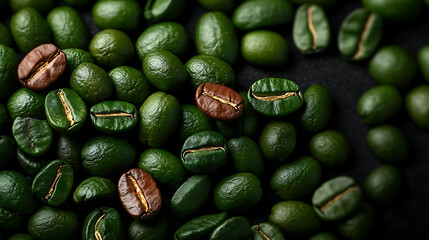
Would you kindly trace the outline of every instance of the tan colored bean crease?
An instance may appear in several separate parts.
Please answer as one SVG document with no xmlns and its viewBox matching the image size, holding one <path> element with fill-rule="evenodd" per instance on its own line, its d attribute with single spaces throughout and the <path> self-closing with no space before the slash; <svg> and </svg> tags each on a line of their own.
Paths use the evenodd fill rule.
<svg viewBox="0 0 429 240">
<path fill-rule="evenodd" d="M 65 98 L 64 93 L 63 91 L 59 90 L 57 93 L 57 95 L 59 98 L 63 107 L 67 120 L 70 122 L 70 127 L 74 125 L 75 123 L 73 115 L 69 106 Z"/>
<path fill-rule="evenodd" d="M 260 96 L 252 92 L 252 96 L 259 100 L 264 101 L 272 101 L 284 99 L 295 96 L 298 96 L 298 92 L 288 92 L 284 94 L 280 95 L 266 96 Z"/>
<path fill-rule="evenodd" d="M 53 60 L 61 53 L 60 49 L 57 49 L 57 51 L 46 59 L 46 61 L 39 63 L 33 70 L 30 76 L 22 80 L 26 83 L 30 82 L 34 77 L 38 73 L 44 68 L 49 65 L 49 63 Z"/>
<path fill-rule="evenodd" d="M 202 95 L 204 95 L 212 98 L 224 104 L 226 104 L 232 107 L 237 111 L 238 111 L 238 105 L 240 104 L 236 104 L 227 100 L 226 100 L 214 95 L 214 94 L 207 92 L 202 92 Z"/>
<path fill-rule="evenodd" d="M 361 34 L 359 42 L 358 49 L 354 56 L 353 55 L 353 59 L 357 59 L 362 55 L 363 51 L 363 44 L 364 40 L 366 37 L 369 31 L 369 29 L 373 21 L 373 14 L 370 14 L 370 15 L 367 20 L 365 24 L 364 28 Z"/>
<path fill-rule="evenodd" d="M 183 157 L 184 158 L 186 154 L 202 151 L 208 151 L 223 150 L 225 153 L 225 149 L 222 147 L 204 147 L 206 148 L 192 149 L 191 149 L 184 151 L 182 155 Z"/>
<path fill-rule="evenodd" d="M 144 212 L 146 213 L 150 212 L 150 211 L 147 200 L 146 199 L 140 187 L 137 183 L 137 182 L 131 174 L 128 174 L 127 176 L 129 180 L 130 180 L 133 185 L 136 192 L 136 194 L 139 199 L 144 207 Z"/>
<path fill-rule="evenodd" d="M 316 50 L 317 46 L 317 33 L 313 24 L 313 20 L 312 15 L 313 5 L 311 5 L 307 10 L 307 15 L 308 27 L 313 39 L 313 41 L 312 50 Z"/>
<path fill-rule="evenodd" d="M 95 232 L 94 230 L 95 238 L 98 240 L 102 240 L 102 238 L 101 234 L 97 229 L 99 222 L 104 218 L 106 214 L 103 214 L 97 221 L 94 228 Z"/>
<path fill-rule="evenodd" d="M 47 195 L 46 195 L 44 199 L 47 200 L 49 200 L 51 197 L 56 185 L 59 178 L 62 174 L 61 169 L 62 169 L 64 165 L 62 165 L 58 168 L 56 176 L 49 190 Z"/>
<path fill-rule="evenodd" d="M 125 117 L 134 118 L 134 114 L 130 113 L 118 112 L 114 113 L 94 113 L 94 116 L 98 118 L 102 118 L 115 117 Z"/>
<path fill-rule="evenodd" d="M 339 194 L 329 201 L 324 205 L 321 207 L 320 208 L 321 211 L 323 211 L 327 208 L 332 204 L 340 199 L 346 194 L 351 191 L 355 189 L 357 189 L 357 187 L 356 186 L 352 186 L 348 188 L 341 193 Z"/>
<path fill-rule="evenodd" d="M 257 231 L 264 239 L 269 240 L 270 240 L 268 236 L 263 232 L 262 231 L 261 229 L 260 231 L 260 227 L 261 226 L 257 225 Z"/>
</svg>

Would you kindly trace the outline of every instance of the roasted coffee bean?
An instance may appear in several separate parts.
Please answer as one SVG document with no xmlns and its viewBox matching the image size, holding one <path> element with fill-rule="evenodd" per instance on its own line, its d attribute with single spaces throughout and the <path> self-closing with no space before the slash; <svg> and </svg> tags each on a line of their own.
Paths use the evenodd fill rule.
<svg viewBox="0 0 429 240">
<path fill-rule="evenodd" d="M 328 221 L 334 221 L 339 220 L 345 217 L 354 211 L 361 201 L 362 193 L 361 189 L 353 178 L 346 176 L 340 176 L 329 180 L 322 184 L 314 193 L 312 199 L 313 207 L 318 216 L 322 219 Z"/>
<path fill-rule="evenodd" d="M 74 132 L 80 129 L 84 124 L 87 118 L 87 111 L 86 106 L 82 98 L 74 91 L 70 89 L 66 88 L 61 89 L 53 90 L 46 96 L 45 101 L 45 109 L 46 117 L 51 127 L 58 131 L 63 133 L 67 133 Z"/>
<path fill-rule="evenodd" d="M 61 76 L 65 70 L 66 66 L 66 55 L 56 46 L 52 44 L 42 44 L 31 51 L 27 54 L 21 62 L 18 67 L 18 79 L 22 86 L 29 88 L 33 90 L 41 90 L 47 87 L 51 84 Z"/>
<path fill-rule="evenodd" d="M 135 168 L 121 175 L 118 184 L 118 190 L 120 199 L 122 204 L 124 208 L 130 216 L 134 218 L 145 219 L 149 219 L 157 215 L 161 208 L 162 204 L 162 200 L 160 191 L 157 185 L 152 176 L 147 173 L 143 170 Z"/>
<path fill-rule="evenodd" d="M 195 95 L 195 99 L 198 107 L 204 114 L 213 119 L 227 121 L 236 119 L 242 115 L 244 107 L 244 103 L 242 97 L 236 92 L 230 88 L 223 85 L 212 83 L 203 83 L 197 88 Z"/>
<path fill-rule="evenodd" d="M 74 175 L 71 165 L 61 160 L 54 160 L 46 165 L 36 176 L 32 184 L 32 191 L 34 196 L 42 201 L 42 202 L 47 203 L 52 206 L 58 206 L 66 201 L 71 191 L 73 185 Z"/>
<path fill-rule="evenodd" d="M 264 78 L 257 81 L 249 88 L 248 95 L 248 99 L 250 104 L 254 110 L 263 115 L 272 117 L 283 116 L 292 113 L 299 109 L 303 103 L 303 95 L 301 91 L 299 86 L 295 83 L 293 81 L 281 78 Z"/>
</svg>

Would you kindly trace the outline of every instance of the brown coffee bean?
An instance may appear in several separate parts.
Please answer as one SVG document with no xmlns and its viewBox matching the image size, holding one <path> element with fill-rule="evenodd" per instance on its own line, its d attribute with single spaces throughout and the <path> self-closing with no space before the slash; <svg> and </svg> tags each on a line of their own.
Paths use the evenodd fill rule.
<svg viewBox="0 0 429 240">
<path fill-rule="evenodd" d="M 196 103 L 198 107 L 204 114 L 213 119 L 225 121 L 233 120 L 239 118 L 243 112 L 244 108 L 244 103 L 242 98 L 237 92 L 230 88 L 223 85 L 212 83 L 203 83 L 198 87 L 196 91 L 195 96 Z"/>
<path fill-rule="evenodd" d="M 20 83 L 25 87 L 34 90 L 41 90 L 47 87 L 62 75 L 65 70 L 67 61 L 66 56 L 58 47 L 52 44 L 42 44 L 31 51 L 25 56 L 21 62 L 18 67 L 18 78 Z"/>
<path fill-rule="evenodd" d="M 118 184 L 118 189 L 120 200 L 124 208 L 131 217 L 140 219 L 144 220 L 149 219 L 157 215 L 161 208 L 162 204 L 162 200 L 160 191 L 155 181 L 150 174 L 141 169 L 135 168 L 123 174 L 120 178 Z"/>
</svg>

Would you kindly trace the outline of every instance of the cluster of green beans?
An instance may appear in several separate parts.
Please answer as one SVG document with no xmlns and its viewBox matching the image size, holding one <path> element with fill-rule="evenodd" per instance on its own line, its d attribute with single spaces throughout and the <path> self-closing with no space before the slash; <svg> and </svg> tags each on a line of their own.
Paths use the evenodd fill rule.
<svg viewBox="0 0 429 240">
<path fill-rule="evenodd" d="M 83 239 L 88 240 L 157 239 L 196 240 L 262 240 L 307 239 L 315 240 L 370 239 L 375 220 L 374 205 L 390 203 L 398 196 L 403 184 L 403 175 L 396 165 L 409 157 L 409 144 L 401 129 L 385 122 L 400 114 L 404 103 L 411 120 L 422 129 L 429 129 L 429 87 L 426 83 L 409 91 L 404 101 L 401 91 L 409 86 L 419 70 L 429 83 L 429 45 L 421 47 L 416 61 L 406 50 L 394 45 L 379 47 L 383 33 L 383 25 L 415 20 L 421 13 L 424 2 L 420 0 L 361 0 L 363 7 L 354 10 L 345 18 L 338 32 L 338 50 L 345 60 L 362 62 L 369 59 L 368 72 L 381 85 L 364 92 L 356 106 L 363 122 L 371 127 L 367 134 L 367 146 L 383 164 L 372 171 L 361 188 L 356 180 L 337 171 L 349 161 L 352 146 L 343 134 L 330 127 L 334 101 L 326 87 L 314 85 L 303 91 L 298 80 L 287 80 L 287 76 L 256 79 L 246 91 L 237 92 L 234 64 L 241 59 L 258 69 L 275 70 L 286 65 L 290 57 L 288 41 L 276 29 L 293 22 L 291 32 L 295 47 L 303 54 L 318 54 L 330 48 L 332 31 L 326 12 L 341 7 L 341 0 L 197 0 L 150 0 L 146 1 L 128 0 L 0 0 L 0 10 L 13 12 L 8 27 L 0 22 L 0 239 L 25 240 Z M 191 4 L 198 4 L 207 10 L 198 19 L 191 37 L 180 21 Z M 33 56 L 43 56 L 39 46 L 49 48 L 53 44 L 59 49 L 28 70 Z M 98 31 L 92 37 L 79 11 L 91 8 L 92 20 Z M 326 168 L 337 172 L 334 178 L 324 179 L 321 172 Z M 270 204 L 271 212 L 261 212 L 262 204 Z M 255 212 L 262 215 L 257 222 L 251 219 Z M 65 54 L 67 60 L 60 62 L 59 54 Z M 137 178 L 142 169 L 145 177 Z"/>
</svg>

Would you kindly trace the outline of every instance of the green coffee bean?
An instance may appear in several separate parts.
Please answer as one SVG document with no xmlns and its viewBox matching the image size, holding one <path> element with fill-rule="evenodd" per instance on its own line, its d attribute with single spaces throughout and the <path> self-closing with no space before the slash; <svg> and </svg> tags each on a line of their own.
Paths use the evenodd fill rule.
<svg viewBox="0 0 429 240">
<path fill-rule="evenodd" d="M 299 86 L 292 81 L 281 78 L 264 78 L 253 83 L 248 92 L 248 99 L 250 104 L 255 111 L 263 115 L 274 117 L 287 115 L 298 110 L 303 103 L 303 97 Z"/>
<path fill-rule="evenodd" d="M 137 39 L 135 47 L 139 58 L 142 62 L 147 53 L 153 50 L 158 49 L 162 49 L 167 50 L 178 56 L 183 55 L 186 51 L 188 47 L 189 43 L 189 38 L 184 27 L 181 24 L 173 22 L 164 22 L 162 23 L 154 24 L 143 31 L 141 35 Z"/>
<path fill-rule="evenodd" d="M 140 106 L 149 95 L 150 93 L 150 86 L 147 80 L 141 72 L 134 68 L 127 66 L 120 66 L 111 70 L 108 74 L 113 81 L 115 90 L 115 95 L 118 100 L 130 102 L 136 106 Z"/>
<path fill-rule="evenodd" d="M 319 85 L 313 85 L 307 89 L 304 94 L 304 111 L 300 118 L 300 125 L 305 131 L 310 132 L 317 132 L 323 129 L 328 123 L 331 118 L 333 107 L 333 101 L 331 95 L 327 89 Z"/>
<path fill-rule="evenodd" d="M 32 184 L 32 191 L 35 197 L 42 201 L 42 202 L 47 203 L 52 206 L 58 206 L 64 203 L 67 199 L 71 191 L 73 185 L 74 175 L 72 167 L 67 163 L 61 160 L 54 160 L 43 167 L 40 171 L 35 177 Z"/>
<path fill-rule="evenodd" d="M 91 107 L 90 111 L 91 121 L 94 127 L 98 130 L 105 133 L 113 133 L 111 134 L 127 132 L 136 126 L 139 120 L 137 108 L 132 104 L 127 102 L 121 101 L 105 101 L 97 104 Z"/>
<path fill-rule="evenodd" d="M 5 214 L 9 212 L 18 217 L 20 217 L 13 213 L 29 215 L 37 209 L 37 205 L 35 201 L 31 192 L 31 185 L 29 181 L 21 174 L 17 172 L 13 171 L 0 171 L 0 204 L 1 208 L 0 212 L 3 212 L 0 215 Z"/>
<path fill-rule="evenodd" d="M 29 117 L 41 119 L 44 119 L 45 117 L 44 109 L 45 95 L 33 91 L 27 88 L 21 88 L 13 93 L 8 100 L 7 104 L 7 108 L 12 121 L 19 117 Z"/>
<path fill-rule="evenodd" d="M 11 137 L 4 135 L 0 135 L 0 157 L 1 155 L 0 163 L 0 167 L 2 168 L 8 165 L 8 163 L 9 163 L 14 160 L 15 156 L 16 148 L 13 140 Z"/>
<path fill-rule="evenodd" d="M 338 240 L 338 238 L 334 235 L 331 233 L 325 232 L 321 232 L 323 233 L 319 233 L 311 237 L 309 240 Z"/>
<path fill-rule="evenodd" d="M 368 68 L 370 74 L 378 83 L 391 85 L 398 88 L 404 88 L 410 85 L 411 81 L 413 80 L 416 75 L 417 71 L 417 64 L 413 57 L 404 49 L 400 47 L 394 45 L 390 45 L 384 47 L 377 51 L 370 61 Z"/>
<path fill-rule="evenodd" d="M 54 90 L 48 93 L 45 99 L 45 109 L 46 117 L 51 127 L 60 132 L 65 133 L 69 133 L 74 132 L 80 129 L 84 124 L 87 118 L 87 111 L 86 106 L 84 102 L 80 96 L 74 91 L 70 89 L 66 88 Z"/>
<path fill-rule="evenodd" d="M 67 240 L 72 239 L 79 225 L 78 217 L 76 213 L 68 210 L 63 210 L 52 208 L 48 206 L 41 206 L 33 216 L 29 219 L 27 228 L 30 235 L 37 239 L 50 240 L 54 240 L 61 236 L 61 239 Z"/>
<path fill-rule="evenodd" d="M 5 99 L 9 97 L 19 86 L 18 81 L 16 81 L 17 77 L 17 69 L 19 62 L 18 56 L 13 49 L 7 46 L 0 44 L 0 56 L 2 56 L 0 59 L 0 99 Z"/>
<path fill-rule="evenodd" d="M 25 223 L 27 218 L 26 215 L 20 214 L 21 213 L 16 213 L 2 207 L 0 207 L 0 230 L 8 232 L 22 230 L 20 229 L 25 228 Z"/>
<path fill-rule="evenodd" d="M 181 160 L 183 165 L 185 169 L 193 173 L 200 174 L 204 174 L 213 172 L 217 170 L 224 165 L 227 159 L 228 155 L 228 151 L 227 140 L 219 133 L 211 131 L 203 131 L 194 134 L 187 138 L 182 147 L 181 152 Z"/>
<path fill-rule="evenodd" d="M 259 178 L 251 173 L 237 173 L 229 176 L 220 181 L 214 190 L 213 197 L 214 202 L 217 208 L 222 211 L 243 211 L 248 209 L 256 205 L 261 199 L 263 194 L 263 190 Z"/>
<path fill-rule="evenodd" d="M 113 83 L 109 76 L 103 69 L 92 63 L 88 62 L 84 62 L 77 67 L 72 73 L 70 79 L 70 85 L 71 89 L 75 91 L 86 101 L 93 104 L 97 103 L 103 100 L 108 98 L 112 95 L 113 89 Z"/>
<path fill-rule="evenodd" d="M 57 144 L 56 158 L 59 159 L 63 160 L 68 163 L 72 166 L 75 173 L 78 173 L 81 167 L 81 161 L 80 157 L 81 149 L 81 145 L 78 140 L 78 139 L 69 135 L 61 134 L 58 139 Z"/>
<path fill-rule="evenodd" d="M 362 202 L 351 216 L 342 221 L 338 225 L 338 229 L 341 234 L 348 239 L 353 240 L 358 240 L 367 239 L 373 227 L 374 227 L 375 217 L 374 209 L 368 203 Z"/>
<path fill-rule="evenodd" d="M 120 240 L 124 238 L 123 226 L 121 218 L 118 212 L 114 208 L 106 207 L 100 207 L 91 211 L 87 216 L 83 225 L 82 235 L 82 239 L 85 240 L 99 239 L 108 240 Z"/>
<path fill-rule="evenodd" d="M 127 140 L 100 135 L 93 138 L 86 142 L 82 149 L 81 154 L 82 164 L 86 171 L 92 175 L 104 177 L 112 175 L 116 173 L 121 173 L 126 169 L 134 162 L 136 155 L 136 149 Z"/>
<path fill-rule="evenodd" d="M 12 236 L 7 240 L 35 240 L 28 234 L 16 234 Z"/>
<path fill-rule="evenodd" d="M 215 228 L 211 234 L 209 239 L 212 240 L 233 239 L 240 240 L 244 240 L 249 238 L 251 234 L 249 221 L 245 218 L 240 216 L 236 217 L 232 217 L 226 220 L 221 224 Z"/>
<path fill-rule="evenodd" d="M 174 240 L 182 240 L 203 239 L 207 239 L 215 228 L 225 221 L 227 217 L 227 213 L 225 212 L 215 214 L 211 214 L 200 216 L 190 220 L 177 229 L 174 235 Z"/>
<path fill-rule="evenodd" d="M 195 34 L 196 48 L 199 54 L 204 55 L 214 56 L 232 65 L 234 64 L 238 56 L 239 44 L 236 32 L 230 19 L 224 14 L 220 12 L 207 12 L 198 21 Z"/>
<path fill-rule="evenodd" d="M 33 177 L 37 175 L 42 168 L 46 165 L 46 163 L 40 159 L 32 157 L 26 154 L 20 149 L 18 147 L 17 152 L 17 157 L 16 155 L 19 164 L 25 173 Z"/>
<path fill-rule="evenodd" d="M 193 214 L 200 209 L 202 205 L 206 202 L 210 192 L 210 178 L 206 175 L 194 175 L 186 180 L 176 191 L 171 199 L 171 206 L 173 213 L 177 216 L 181 218 L 185 218 Z"/>
<path fill-rule="evenodd" d="M 334 221 L 342 219 L 352 213 L 358 206 L 361 201 L 362 194 L 360 188 L 357 184 L 353 178 L 346 176 L 340 176 L 329 180 L 325 182 L 315 191 L 313 195 L 312 200 L 313 207 L 318 216 L 322 219 L 326 221 Z"/>
<path fill-rule="evenodd" d="M 74 48 L 70 48 L 61 50 L 65 53 L 67 60 L 66 75 L 70 76 L 73 70 L 77 68 L 80 64 L 86 62 L 95 63 L 95 60 L 90 53 L 82 49 Z"/>
<path fill-rule="evenodd" d="M 399 91 L 393 87 L 386 85 L 381 85 L 383 86 L 378 86 L 371 89 L 362 94 L 358 102 L 357 110 L 362 119 L 366 124 L 371 125 L 375 125 L 381 123 L 394 116 L 398 113 L 402 107 L 403 103 L 402 97 Z"/>
<path fill-rule="evenodd" d="M 251 138 L 245 137 L 241 137 L 237 138 L 233 138 L 228 141 L 228 148 L 231 160 L 233 164 L 235 172 L 249 172 L 259 176 L 261 175 L 264 169 L 264 161 L 263 156 L 258 146 Z"/>
<path fill-rule="evenodd" d="M 232 17 L 235 26 L 242 30 L 247 30 L 266 27 L 280 25 L 290 22 L 293 18 L 294 13 L 292 4 L 288 1 L 280 0 L 267 1 L 261 0 L 256 0 L 254 1 L 244 2 L 239 5 L 235 10 Z"/>
<path fill-rule="evenodd" d="M 140 155 L 140 159 L 138 163 L 138 168 L 142 169 L 152 176 L 158 184 L 166 186 L 170 189 L 176 190 L 185 180 L 185 171 L 178 158 L 174 155 L 166 150 L 152 148 L 146 150 Z"/>
<path fill-rule="evenodd" d="M 180 143 L 182 143 L 190 136 L 198 132 L 203 131 L 211 131 L 212 127 L 209 118 L 200 111 L 197 106 L 189 104 L 184 104 L 180 107 L 182 107 L 182 116 L 178 125 L 178 129 L 179 139 Z"/>
<path fill-rule="evenodd" d="M 421 47 L 418 53 L 418 57 L 417 58 L 419 66 L 423 76 L 428 83 L 429 81 L 429 45 L 424 45 L 426 46 Z"/>
<path fill-rule="evenodd" d="M 283 200 L 288 200 L 299 199 L 308 195 L 312 193 L 321 183 L 322 171 L 320 164 L 313 158 L 304 156 L 299 158 L 293 162 L 285 164 L 279 167 L 274 173 L 271 178 L 271 187 L 277 195 L 277 196 Z"/>
<path fill-rule="evenodd" d="M 149 52 L 143 59 L 143 71 L 146 77 L 150 83 L 160 90 L 169 92 L 174 91 L 180 90 L 181 86 L 188 80 L 188 74 L 186 69 L 178 57 L 169 51 L 160 49 Z"/>
<path fill-rule="evenodd" d="M 367 196 L 372 200 L 377 203 L 384 204 L 393 201 L 398 195 L 400 191 L 402 183 L 402 175 L 400 171 L 395 166 L 391 165 L 381 165 L 372 171 L 368 176 L 365 181 L 364 186 L 364 191 Z"/>
<path fill-rule="evenodd" d="M 198 3 L 206 9 L 210 11 L 220 11 L 226 13 L 227 13 L 231 12 L 234 8 L 234 1 L 226 0 L 198 0 Z"/>
<path fill-rule="evenodd" d="M 259 139 L 259 146 L 265 158 L 269 160 L 284 161 L 292 153 L 295 148 L 296 142 L 296 129 L 293 124 L 283 121 L 273 121 L 268 124 L 264 128 Z"/>
<path fill-rule="evenodd" d="M 53 8 L 55 4 L 55 0 L 25 0 L 10 0 L 10 5 L 13 11 L 16 12 L 24 8 L 32 8 L 36 10 L 42 14 L 46 14 L 47 13 Z"/>
<path fill-rule="evenodd" d="M 9 47 L 13 47 L 13 40 L 10 32 L 8 28 L 2 23 L 0 23 L 0 44 L 5 45 Z"/>
<path fill-rule="evenodd" d="M 49 25 L 53 35 L 55 43 L 59 48 L 85 48 L 88 46 L 89 38 L 89 34 L 87 29 L 83 20 L 77 11 L 70 7 L 66 6 L 62 6 L 54 9 L 49 13 L 47 17 L 47 21 Z"/>
<path fill-rule="evenodd" d="M 350 155 L 350 145 L 348 141 L 343 134 L 337 131 L 333 130 L 326 130 L 319 133 L 312 137 L 310 140 L 309 146 L 311 154 L 323 165 L 331 167 L 336 167 L 344 164 L 348 159 Z"/>
<path fill-rule="evenodd" d="M 323 51 L 328 47 L 330 42 L 331 36 L 331 32 L 329 22 L 323 9 L 317 5 L 311 4 L 304 4 L 299 7 L 295 16 L 293 28 L 293 38 L 296 46 L 302 53 L 307 54 L 315 53 Z"/>
<path fill-rule="evenodd" d="M 11 32 L 14 39 L 19 48 L 22 52 L 27 53 L 36 47 L 42 44 L 46 43 L 50 43 L 52 40 L 52 34 L 49 26 L 47 22 L 39 13 L 39 12 L 31 8 L 26 7 L 21 9 L 12 16 L 10 24 L 11 28 Z M 40 6 L 46 6 L 43 2 Z"/>
<path fill-rule="evenodd" d="M 262 223 L 252 226 L 251 229 L 253 233 L 253 239 L 256 240 L 268 240 L 266 239 L 275 240 L 285 240 L 285 238 L 283 234 L 281 229 L 277 226 L 269 222 L 262 222 Z"/>
<path fill-rule="evenodd" d="M 117 67 L 125 64 L 131 60 L 134 54 L 134 48 L 133 44 L 128 35 L 123 32 L 119 30 L 113 29 L 106 29 L 97 33 L 91 40 L 89 47 L 89 51 L 94 57 L 98 63 L 106 67 L 111 68 Z"/>
<path fill-rule="evenodd" d="M 406 108 L 409 115 L 414 123 L 421 128 L 425 129 L 429 129 L 429 86 L 425 85 L 420 85 L 409 92 L 406 96 Z"/>
<path fill-rule="evenodd" d="M 233 87 L 236 81 L 236 77 L 233 69 L 227 62 L 223 61 L 216 57 L 212 56 L 201 55 L 197 55 L 188 60 L 185 64 L 186 69 L 187 69 L 192 86 L 195 90 L 199 86 L 204 83 L 215 83 L 225 85 L 229 87 Z"/>
<path fill-rule="evenodd" d="M 138 2 L 133 0 L 129 1 L 121 1 L 109 0 L 107 1 L 97 1 L 92 8 L 92 17 L 95 23 L 99 28 L 104 29 L 112 28 L 124 31 L 128 31 L 135 30 L 138 26 L 140 22 L 141 14 L 141 7 Z"/>
<path fill-rule="evenodd" d="M 288 44 L 285 38 L 281 35 L 277 33 L 272 31 L 262 30 L 256 30 L 247 33 L 243 37 L 241 41 L 241 54 L 244 59 L 251 64 L 258 67 L 269 69 L 273 69 L 282 66 L 288 62 L 289 56 L 289 49 Z"/>
<path fill-rule="evenodd" d="M 284 201 L 280 202 L 273 206 L 269 217 L 269 221 L 274 224 L 281 228 L 285 232 L 293 235 L 300 236 L 310 236 L 320 230 L 322 224 L 320 220 L 311 206 L 303 202 L 297 201 Z"/>
<path fill-rule="evenodd" d="M 116 191 L 116 187 L 110 179 L 99 177 L 89 177 L 81 182 L 76 188 L 73 194 L 73 199 L 74 203 L 78 205 L 81 204 L 95 202 L 99 200 L 113 197 Z"/>
<path fill-rule="evenodd" d="M 373 13 L 363 8 L 358 8 L 349 14 L 343 22 L 340 29 L 338 37 L 338 48 L 341 54 L 351 60 L 360 61 L 368 59 L 375 51 L 381 39 L 382 35 L 383 20 L 379 14 Z"/>
<path fill-rule="evenodd" d="M 144 11 L 144 15 L 145 19 L 151 22 L 159 22 L 163 21 L 172 20 L 176 18 L 176 17 L 180 15 L 184 8 L 186 3 L 186 0 L 148 0 L 145 7 Z"/>
<path fill-rule="evenodd" d="M 46 120 L 40 120 L 33 118 L 28 117 L 24 118 L 19 117 L 14 120 L 12 128 L 13 136 L 15 141 L 20 148 L 27 154 L 31 156 L 38 156 L 42 155 L 46 153 L 50 147 L 53 141 L 53 133 L 51 128 Z"/>
<path fill-rule="evenodd" d="M 365 0 L 361 0 L 363 6 L 367 9 L 374 12 L 379 14 L 388 20 L 393 21 L 410 21 L 416 18 L 420 15 L 422 7 L 422 1 L 416 0 L 385 0 L 377 1 Z"/>
<path fill-rule="evenodd" d="M 405 136 L 400 129 L 391 125 L 380 125 L 369 130 L 367 134 L 366 139 L 367 143 L 371 150 L 376 156 L 380 160 L 387 163 L 392 163 L 399 162 L 405 160 L 408 156 L 409 149 L 409 145 L 407 141 Z"/>
<path fill-rule="evenodd" d="M 162 147 L 173 134 L 176 127 L 179 122 L 181 114 L 180 104 L 176 97 L 167 94 L 163 92 L 157 92 L 150 95 L 145 101 L 139 109 L 140 119 L 139 140 L 143 143 L 148 145 L 151 147 Z"/>
<path fill-rule="evenodd" d="M 4 130 L 4 129 L 9 122 L 9 118 L 7 110 L 5 106 L 1 103 L 0 104 L 0 131 Z"/>
<path fill-rule="evenodd" d="M 165 239 L 169 229 L 169 222 L 167 217 L 163 215 L 159 214 L 155 218 L 148 221 L 140 221 L 137 219 L 130 224 L 128 228 L 128 236 L 130 240 L 154 239 Z"/>
</svg>

